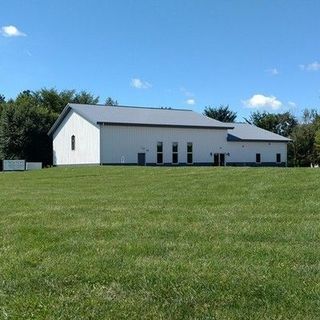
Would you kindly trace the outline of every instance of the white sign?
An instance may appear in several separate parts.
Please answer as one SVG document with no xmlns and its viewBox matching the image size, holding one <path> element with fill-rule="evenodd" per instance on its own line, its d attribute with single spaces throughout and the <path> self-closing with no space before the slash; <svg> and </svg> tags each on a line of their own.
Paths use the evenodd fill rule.
<svg viewBox="0 0 320 320">
<path fill-rule="evenodd" d="M 42 162 L 26 162 L 26 169 L 27 171 L 32 170 L 38 170 L 42 169 Z"/>
<path fill-rule="evenodd" d="M 3 171 L 24 171 L 25 169 L 25 160 L 3 160 Z"/>
</svg>

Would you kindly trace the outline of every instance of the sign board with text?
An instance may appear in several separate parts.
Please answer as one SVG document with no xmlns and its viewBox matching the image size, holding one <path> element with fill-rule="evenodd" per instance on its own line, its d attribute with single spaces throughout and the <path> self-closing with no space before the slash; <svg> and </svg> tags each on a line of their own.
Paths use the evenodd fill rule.
<svg viewBox="0 0 320 320">
<path fill-rule="evenodd" d="M 3 171 L 24 171 L 25 169 L 25 160 L 3 160 Z"/>
</svg>

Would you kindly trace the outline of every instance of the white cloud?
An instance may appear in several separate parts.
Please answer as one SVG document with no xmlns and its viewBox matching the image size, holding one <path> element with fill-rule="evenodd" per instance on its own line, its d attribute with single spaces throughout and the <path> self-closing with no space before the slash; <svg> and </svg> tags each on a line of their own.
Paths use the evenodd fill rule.
<svg viewBox="0 0 320 320">
<path fill-rule="evenodd" d="M 1 31 L 0 32 L 3 36 L 8 37 L 13 37 L 26 36 L 26 34 L 22 32 L 16 27 L 12 25 L 8 25 L 10 26 L 5 26 L 1 27 Z"/>
<path fill-rule="evenodd" d="M 262 94 L 255 94 L 249 99 L 242 102 L 249 108 L 270 108 L 274 110 L 276 110 L 280 108 L 283 104 L 283 103 L 274 96 L 266 96 Z"/>
<path fill-rule="evenodd" d="M 195 95 L 193 93 L 189 91 L 184 87 L 180 87 L 180 91 L 187 97 L 192 97 Z"/>
<path fill-rule="evenodd" d="M 271 75 L 275 75 L 274 76 L 279 74 L 279 72 L 277 68 L 272 68 L 270 69 L 266 69 L 266 72 Z"/>
<path fill-rule="evenodd" d="M 142 80 L 138 78 L 133 78 L 131 81 L 131 86 L 137 89 L 147 89 L 152 87 L 152 86 L 149 82 Z"/>
<path fill-rule="evenodd" d="M 196 103 L 195 96 L 192 92 L 188 91 L 185 87 L 180 87 L 180 90 L 186 98 L 186 99 L 185 103 L 189 105 L 195 105 Z"/>
<path fill-rule="evenodd" d="M 296 103 L 291 101 L 288 101 L 288 105 L 291 107 L 295 108 L 296 107 Z"/>
<path fill-rule="evenodd" d="M 320 71 L 320 62 L 316 61 L 315 62 L 305 65 L 303 64 L 299 65 L 300 69 L 303 71 Z"/>
<path fill-rule="evenodd" d="M 186 104 L 190 105 L 194 105 L 196 103 L 195 99 L 191 98 L 186 100 Z"/>
</svg>

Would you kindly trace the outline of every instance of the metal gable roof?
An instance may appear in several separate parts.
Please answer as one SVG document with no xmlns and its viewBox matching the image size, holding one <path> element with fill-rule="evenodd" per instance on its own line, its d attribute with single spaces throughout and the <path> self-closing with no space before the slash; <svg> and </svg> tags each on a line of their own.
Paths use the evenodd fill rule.
<svg viewBox="0 0 320 320">
<path fill-rule="evenodd" d="M 48 134 L 51 135 L 60 124 L 71 109 L 93 124 L 127 125 L 130 126 L 160 126 L 177 127 L 204 128 L 227 129 L 233 128 L 233 124 L 224 123 L 207 117 L 191 110 L 180 109 L 158 108 L 135 107 L 117 106 L 104 106 L 94 105 L 72 104 L 68 104 L 50 130 Z"/>
<path fill-rule="evenodd" d="M 232 129 L 228 130 L 228 141 L 261 141 L 288 142 L 292 140 L 290 139 L 282 136 L 249 124 L 245 123 L 233 123 L 231 124 L 235 127 Z"/>
</svg>

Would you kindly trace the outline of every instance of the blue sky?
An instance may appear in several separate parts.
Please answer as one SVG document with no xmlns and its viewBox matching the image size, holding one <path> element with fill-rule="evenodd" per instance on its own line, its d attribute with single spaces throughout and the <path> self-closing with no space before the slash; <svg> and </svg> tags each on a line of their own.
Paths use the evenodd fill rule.
<svg viewBox="0 0 320 320">
<path fill-rule="evenodd" d="M 306 107 L 318 107 L 320 103 L 320 43 L 319 39 L 320 25 L 320 0 L 257 1 L 168 0 L 54 0 L 11 0 L 1 1 L 0 22 L 0 92 L 7 97 L 13 97 L 22 90 L 29 89 L 34 90 L 44 87 L 54 87 L 61 89 L 89 90 L 100 97 L 102 103 L 108 95 L 118 100 L 120 104 L 128 105 L 182 107 L 200 111 L 207 105 L 229 104 L 232 109 L 238 112 L 240 120 L 254 110 L 265 110 L 274 112 L 290 110 L 297 114 Z"/>
</svg>

